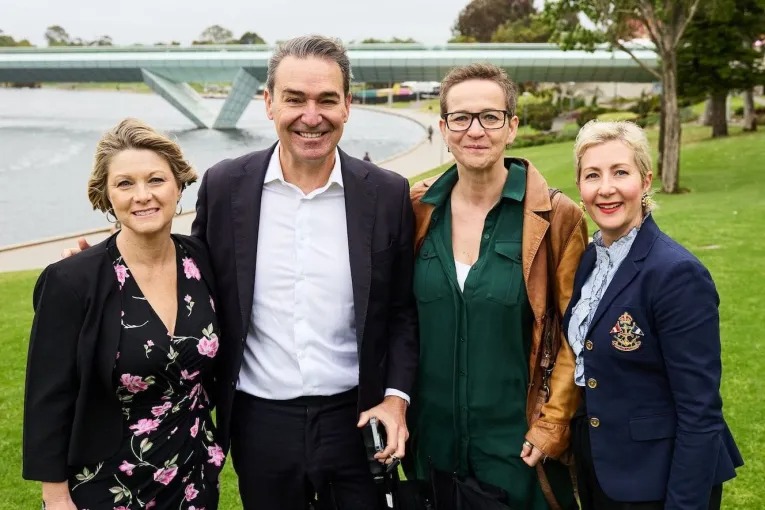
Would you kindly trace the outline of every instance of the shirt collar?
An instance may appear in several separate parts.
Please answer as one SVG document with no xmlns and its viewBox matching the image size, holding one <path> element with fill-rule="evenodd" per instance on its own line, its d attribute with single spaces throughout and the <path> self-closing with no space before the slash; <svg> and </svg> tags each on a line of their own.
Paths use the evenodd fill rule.
<svg viewBox="0 0 765 510">
<path fill-rule="evenodd" d="M 276 181 L 279 181 L 284 184 L 288 184 L 285 180 L 279 157 L 280 143 L 277 143 L 269 161 L 265 175 L 264 184 Z M 342 188 L 344 185 L 342 175 L 340 158 L 338 149 L 334 148 L 335 156 L 334 164 L 327 183 L 322 188 L 326 189 L 334 183 L 338 185 Z"/>
<path fill-rule="evenodd" d="M 507 157 L 504 160 L 504 165 L 508 170 L 508 175 L 502 190 L 501 196 L 515 201 L 522 202 L 525 195 L 527 170 L 523 163 L 515 158 Z M 422 198 L 421 202 L 432 204 L 436 206 L 442 205 L 459 179 L 456 163 L 443 173 L 443 175 L 432 184 Z"/>
</svg>

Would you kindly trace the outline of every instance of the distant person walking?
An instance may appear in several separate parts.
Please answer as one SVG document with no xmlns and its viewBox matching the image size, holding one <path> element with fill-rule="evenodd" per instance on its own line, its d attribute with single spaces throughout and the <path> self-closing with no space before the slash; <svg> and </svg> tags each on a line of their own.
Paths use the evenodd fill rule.
<svg viewBox="0 0 765 510">
<path fill-rule="evenodd" d="M 365 161 L 370 162 L 371 162 L 371 158 L 368 151 L 366 151 L 362 159 Z"/>
<path fill-rule="evenodd" d="M 432 143 L 433 133 L 434 131 L 432 126 L 430 124 L 427 129 L 428 139 L 429 142 Z"/>
</svg>

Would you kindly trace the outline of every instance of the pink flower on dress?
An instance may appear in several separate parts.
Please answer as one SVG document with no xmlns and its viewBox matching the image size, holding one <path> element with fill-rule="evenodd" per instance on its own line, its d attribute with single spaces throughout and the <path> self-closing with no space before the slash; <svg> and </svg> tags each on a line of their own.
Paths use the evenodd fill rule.
<svg viewBox="0 0 765 510">
<path fill-rule="evenodd" d="M 220 467 L 225 459 L 225 456 L 221 447 L 215 444 L 214 445 L 207 447 L 209 459 L 207 463 L 211 463 L 218 467 Z"/>
<path fill-rule="evenodd" d="M 217 335 L 213 333 L 209 338 L 203 337 L 198 343 L 197 347 L 199 354 L 212 358 L 216 356 L 219 345 Z"/>
<path fill-rule="evenodd" d="M 123 386 L 130 392 L 135 394 L 148 388 L 148 384 L 144 382 L 140 376 L 133 376 L 129 374 L 122 374 L 121 379 L 120 379 Z"/>
<path fill-rule="evenodd" d="M 130 510 L 129 507 L 125 506 L 117 506 L 119 507 L 114 507 L 113 510 Z"/>
<path fill-rule="evenodd" d="M 128 268 L 122 264 L 118 264 L 114 266 L 117 279 L 120 285 L 120 290 L 124 286 L 125 280 L 130 277 L 128 272 Z"/>
<path fill-rule="evenodd" d="M 185 489 L 185 499 L 186 501 L 190 501 L 196 498 L 199 492 L 199 491 L 195 489 L 194 484 L 195 483 L 190 483 L 192 484 L 187 485 Z"/>
<path fill-rule="evenodd" d="M 190 303 L 192 300 L 191 296 L 187 294 L 184 298 L 184 300 L 186 303 Z"/>
<path fill-rule="evenodd" d="M 198 370 L 191 373 L 189 373 L 186 369 L 182 369 L 184 370 L 181 370 L 181 376 L 182 380 L 192 380 L 199 374 Z"/>
<path fill-rule="evenodd" d="M 150 510 L 155 507 L 156 507 L 156 501 L 153 499 L 146 505 L 145 510 Z"/>
<path fill-rule="evenodd" d="M 124 459 L 122 463 L 119 467 L 119 470 L 123 472 L 128 476 L 132 476 L 133 474 L 133 470 L 136 466 L 130 463 L 125 460 Z"/>
<path fill-rule="evenodd" d="M 161 468 L 156 471 L 153 476 L 154 480 L 166 486 L 173 480 L 177 473 L 177 467 L 167 467 L 165 468 Z"/>
<path fill-rule="evenodd" d="M 173 405 L 169 402 L 165 402 L 160 406 L 153 406 L 151 411 L 153 416 L 158 417 L 159 417 L 166 413 L 166 411 L 170 409 Z"/>
<path fill-rule="evenodd" d="M 195 420 L 194 424 L 190 429 L 190 435 L 194 438 L 197 436 L 199 427 L 199 419 L 198 416 Z"/>
<path fill-rule="evenodd" d="M 130 426 L 129 429 L 134 431 L 134 435 L 138 436 L 142 434 L 147 434 L 157 429 L 160 423 L 160 420 L 146 419 L 141 418 L 136 424 Z"/>
<path fill-rule="evenodd" d="M 182 259 L 184 272 L 187 279 L 192 279 L 200 280 L 201 276 L 200 272 L 192 258 L 186 257 Z"/>
<path fill-rule="evenodd" d="M 146 345 L 150 346 L 148 347 L 153 347 L 154 345 L 153 341 L 151 340 L 147 340 Z"/>
</svg>

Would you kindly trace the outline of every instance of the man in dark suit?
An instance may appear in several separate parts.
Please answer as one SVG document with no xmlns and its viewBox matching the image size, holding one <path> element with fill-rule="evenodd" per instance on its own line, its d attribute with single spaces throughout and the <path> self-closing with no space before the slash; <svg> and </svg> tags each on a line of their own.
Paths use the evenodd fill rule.
<svg viewBox="0 0 765 510">
<path fill-rule="evenodd" d="M 349 156 L 337 148 L 350 109 L 350 64 L 344 48 L 336 41 L 318 36 L 304 36 L 283 43 L 271 57 L 264 99 L 269 118 L 274 121 L 279 141 L 268 149 L 218 163 L 206 172 L 200 187 L 192 234 L 207 242 L 218 287 L 218 311 L 224 337 L 221 344 L 217 414 L 221 443 L 230 444 L 244 509 L 303 510 L 316 494 L 319 508 L 360 509 L 378 508 L 376 493 L 366 459 L 360 430 L 373 415 L 385 426 L 389 446 L 377 456 L 382 463 L 403 457 L 407 433 L 405 414 L 416 371 L 419 350 L 412 290 L 413 256 L 413 216 L 405 178 Z"/>
</svg>

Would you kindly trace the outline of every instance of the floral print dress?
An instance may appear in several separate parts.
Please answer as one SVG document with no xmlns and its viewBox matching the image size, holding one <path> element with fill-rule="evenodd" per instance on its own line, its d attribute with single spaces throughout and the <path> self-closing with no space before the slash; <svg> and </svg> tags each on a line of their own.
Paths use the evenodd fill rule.
<svg viewBox="0 0 765 510">
<path fill-rule="evenodd" d="M 116 455 L 95 465 L 82 466 L 74 470 L 69 480 L 70 491 L 77 508 L 84 510 L 213 510 L 217 508 L 218 478 L 224 459 L 223 451 L 216 443 L 209 396 L 214 359 L 218 349 L 217 325 L 213 298 L 195 263 L 176 241 L 178 307 L 175 331 L 170 334 L 137 285 L 114 242 L 108 248 L 114 267 L 122 302 L 122 329 L 113 378 L 116 395 L 122 405 L 124 423 L 122 444 Z"/>
</svg>

